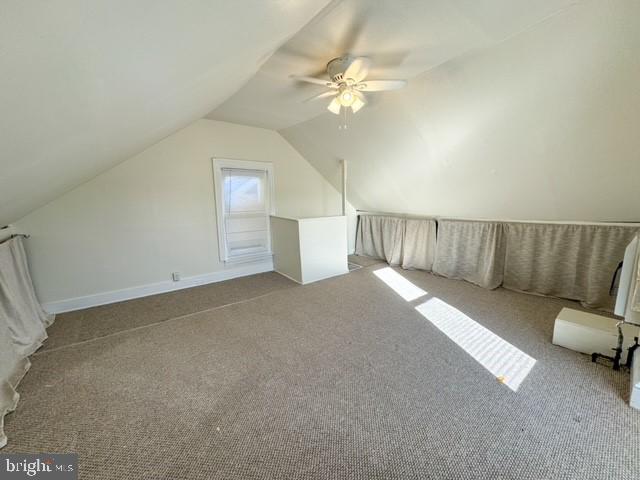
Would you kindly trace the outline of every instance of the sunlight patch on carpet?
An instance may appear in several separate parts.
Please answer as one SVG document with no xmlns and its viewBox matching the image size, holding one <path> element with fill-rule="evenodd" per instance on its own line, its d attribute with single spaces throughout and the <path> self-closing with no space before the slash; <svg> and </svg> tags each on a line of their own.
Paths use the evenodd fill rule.
<svg viewBox="0 0 640 480">
<path fill-rule="evenodd" d="M 416 310 L 464 350 L 485 368 L 496 377 L 499 382 L 504 384 L 512 390 L 516 392 L 537 361 L 531 357 L 481 325 L 457 309 L 437 298 L 431 298 L 415 308 Z"/>
<path fill-rule="evenodd" d="M 407 301 L 412 301 L 427 294 L 427 292 L 417 286 L 399 274 L 390 267 L 375 270 L 373 273 L 400 296 Z"/>
</svg>

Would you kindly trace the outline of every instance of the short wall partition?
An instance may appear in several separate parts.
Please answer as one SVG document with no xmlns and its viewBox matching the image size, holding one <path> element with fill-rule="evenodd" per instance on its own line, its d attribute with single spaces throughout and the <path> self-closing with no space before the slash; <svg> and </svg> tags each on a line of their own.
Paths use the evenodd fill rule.
<svg viewBox="0 0 640 480">
<path fill-rule="evenodd" d="M 308 218 L 292 218 L 272 216 L 271 221 L 272 246 L 274 257 L 274 270 L 301 284 L 305 284 L 342 274 L 348 273 L 347 250 L 347 221 L 345 216 L 318 217 Z"/>
</svg>

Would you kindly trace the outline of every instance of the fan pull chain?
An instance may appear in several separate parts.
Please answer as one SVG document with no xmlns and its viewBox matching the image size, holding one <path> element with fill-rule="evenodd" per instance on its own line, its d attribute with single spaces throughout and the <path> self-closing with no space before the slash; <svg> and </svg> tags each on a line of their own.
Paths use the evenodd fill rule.
<svg viewBox="0 0 640 480">
<path fill-rule="evenodd" d="M 346 107 L 342 107 L 341 110 L 343 114 L 343 122 L 342 124 L 338 126 L 339 130 L 344 130 L 348 129 L 347 118 L 348 112 L 347 114 L 348 108 Z"/>
</svg>

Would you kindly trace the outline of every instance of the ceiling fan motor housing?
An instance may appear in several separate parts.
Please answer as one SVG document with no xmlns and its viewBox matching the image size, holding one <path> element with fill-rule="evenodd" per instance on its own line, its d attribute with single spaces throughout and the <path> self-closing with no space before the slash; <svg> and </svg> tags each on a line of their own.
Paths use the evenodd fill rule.
<svg viewBox="0 0 640 480">
<path fill-rule="evenodd" d="M 349 55 L 346 55 L 333 59 L 327 63 L 327 71 L 332 81 L 339 84 L 347 80 L 343 78 L 343 74 L 354 60 L 355 58 Z"/>
</svg>

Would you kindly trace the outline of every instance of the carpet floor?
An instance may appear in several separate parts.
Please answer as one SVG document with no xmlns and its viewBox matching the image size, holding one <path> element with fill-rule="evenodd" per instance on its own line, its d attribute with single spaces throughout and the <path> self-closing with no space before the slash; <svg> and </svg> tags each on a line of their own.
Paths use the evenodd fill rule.
<svg viewBox="0 0 640 480">
<path fill-rule="evenodd" d="M 254 298 L 277 290 L 294 286 L 294 282 L 274 272 L 269 272 L 157 295 L 85 309 L 58 315 L 55 322 L 48 330 L 49 338 L 40 351 L 46 351 L 132 329 L 153 324 L 174 318 Z"/>
<path fill-rule="evenodd" d="M 6 417 L 7 446 L 2 452 L 78 452 L 80 460 L 80 478 L 89 479 L 501 479 L 637 479 L 640 462 L 640 413 L 628 407 L 629 374 L 591 363 L 589 357 L 550 344 L 554 318 L 563 306 L 580 308 L 576 303 L 522 294 L 502 289 L 494 291 L 416 271 L 394 270 L 428 294 L 408 302 L 373 273 L 386 265 L 371 265 L 342 276 L 304 286 L 287 283 L 266 293 L 251 281 L 242 300 L 142 325 L 132 313 L 133 329 L 123 329 L 124 319 L 113 319 L 118 326 L 112 333 L 74 343 L 66 337 L 93 317 L 89 311 L 66 327 L 62 315 L 49 339 L 60 347 L 33 355 L 33 367 L 20 386 L 22 398 L 17 410 Z M 499 381 L 414 308 L 433 298 L 446 302 L 538 361 L 515 393 Z"/>
<path fill-rule="evenodd" d="M 363 267 L 367 267 L 382 264 L 386 263 L 382 260 L 370 257 L 355 255 L 349 255 L 349 263 L 351 263 Z"/>
</svg>

